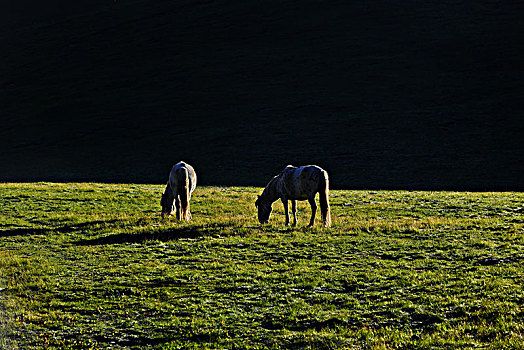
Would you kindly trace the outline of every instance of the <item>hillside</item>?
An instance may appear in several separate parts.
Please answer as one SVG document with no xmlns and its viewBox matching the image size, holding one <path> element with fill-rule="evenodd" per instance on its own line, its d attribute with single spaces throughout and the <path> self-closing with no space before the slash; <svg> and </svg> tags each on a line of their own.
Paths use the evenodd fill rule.
<svg viewBox="0 0 524 350">
<path fill-rule="evenodd" d="M 523 114 L 524 69 L 521 13 L 524 7 L 513 2 L 483 1 L 475 2 L 389 1 L 354 2 L 338 1 L 162 1 L 81 1 L 72 5 L 55 1 L 43 8 L 26 1 L 4 12 L 0 37 L 1 75 L 0 181 L 51 181 L 165 182 L 171 165 L 182 159 L 195 165 L 201 184 L 262 186 L 285 165 L 317 163 L 329 171 L 333 188 L 379 188 L 477 190 L 524 190 L 523 170 Z"/>
</svg>

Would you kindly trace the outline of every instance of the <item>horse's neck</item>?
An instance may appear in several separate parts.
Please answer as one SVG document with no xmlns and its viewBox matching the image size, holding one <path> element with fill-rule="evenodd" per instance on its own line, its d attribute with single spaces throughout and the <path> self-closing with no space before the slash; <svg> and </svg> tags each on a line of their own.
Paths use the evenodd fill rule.
<svg viewBox="0 0 524 350">
<path fill-rule="evenodd" d="M 170 197 L 168 198 L 173 197 L 172 188 L 169 180 L 166 186 L 165 191 L 165 193 Z"/>
<path fill-rule="evenodd" d="M 267 201 L 271 203 L 272 203 L 279 199 L 280 198 L 280 194 L 278 190 L 278 177 L 274 177 L 268 184 L 264 190 L 262 196 Z"/>
</svg>

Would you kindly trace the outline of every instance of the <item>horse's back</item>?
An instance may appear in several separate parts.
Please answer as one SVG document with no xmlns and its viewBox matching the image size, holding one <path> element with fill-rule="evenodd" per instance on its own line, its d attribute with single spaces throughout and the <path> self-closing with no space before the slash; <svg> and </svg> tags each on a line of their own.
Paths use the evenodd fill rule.
<svg viewBox="0 0 524 350">
<path fill-rule="evenodd" d="M 171 171 L 169 180 L 176 189 L 179 185 L 179 184 L 186 181 L 186 176 L 188 177 L 190 192 L 193 192 L 196 186 L 197 179 L 196 174 L 192 166 L 184 162 L 179 162 L 173 166 Z"/>
<path fill-rule="evenodd" d="M 288 166 L 281 172 L 281 183 L 282 191 L 291 199 L 304 200 L 318 192 L 322 189 L 321 187 L 327 177 L 327 172 L 318 166 L 314 165 L 308 165 L 299 167 Z"/>
</svg>

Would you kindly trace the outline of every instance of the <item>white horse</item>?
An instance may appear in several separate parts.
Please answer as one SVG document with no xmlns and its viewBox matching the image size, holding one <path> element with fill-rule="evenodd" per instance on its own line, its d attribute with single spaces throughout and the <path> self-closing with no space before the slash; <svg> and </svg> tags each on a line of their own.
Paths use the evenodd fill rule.
<svg viewBox="0 0 524 350">
<path fill-rule="evenodd" d="M 256 200 L 255 205 L 258 210 L 258 217 L 260 224 L 268 223 L 272 209 L 272 203 L 280 198 L 284 206 L 286 219 L 286 227 L 290 221 L 288 206 L 288 200 L 291 200 L 294 221 L 294 225 L 297 225 L 296 206 L 296 200 L 308 200 L 312 209 L 312 215 L 309 223 L 309 227 L 314 225 L 315 218 L 317 207 L 315 200 L 315 196 L 318 191 L 322 218 L 325 227 L 329 227 L 331 223 L 329 200 L 329 180 L 327 172 L 318 166 L 312 165 L 297 167 L 288 165 L 280 174 L 272 178 L 261 194 Z"/>
<path fill-rule="evenodd" d="M 184 162 L 180 162 L 172 167 L 166 187 L 161 199 L 161 204 L 162 210 L 161 214 L 163 218 L 173 214 L 176 210 L 176 218 L 179 220 L 183 219 L 187 221 L 191 219 L 190 207 L 189 203 L 192 193 L 196 187 L 197 179 L 196 174 L 192 166 Z"/>
</svg>

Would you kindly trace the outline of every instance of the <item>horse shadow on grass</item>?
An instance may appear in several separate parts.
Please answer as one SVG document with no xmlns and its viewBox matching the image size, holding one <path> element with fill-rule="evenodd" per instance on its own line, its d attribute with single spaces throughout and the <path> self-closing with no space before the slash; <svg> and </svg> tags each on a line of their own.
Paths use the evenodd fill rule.
<svg viewBox="0 0 524 350">
<path fill-rule="evenodd" d="M 98 220 L 72 224 L 68 225 L 64 225 L 56 227 L 35 228 L 19 227 L 4 229 L 0 230 L 0 237 L 13 237 L 17 236 L 40 235 L 44 235 L 54 233 L 69 233 L 86 229 L 91 229 L 94 227 L 106 227 L 111 225 L 119 221 L 115 219 L 113 220 Z"/>
<path fill-rule="evenodd" d="M 205 225 L 189 226 L 175 227 L 164 229 L 139 232 L 128 232 L 112 234 L 106 236 L 89 239 L 80 240 L 74 243 L 78 245 L 89 246 L 119 244 L 125 244 L 142 243 L 150 241 L 160 241 L 164 242 L 173 241 L 181 239 L 194 239 L 206 236 L 218 235 L 224 232 L 223 229 L 229 225 L 223 224 L 214 224 L 212 225 Z"/>
</svg>

